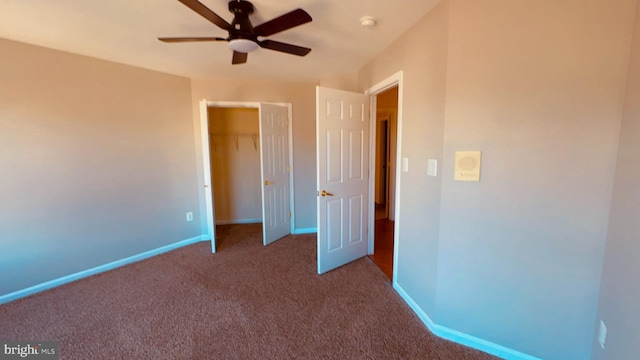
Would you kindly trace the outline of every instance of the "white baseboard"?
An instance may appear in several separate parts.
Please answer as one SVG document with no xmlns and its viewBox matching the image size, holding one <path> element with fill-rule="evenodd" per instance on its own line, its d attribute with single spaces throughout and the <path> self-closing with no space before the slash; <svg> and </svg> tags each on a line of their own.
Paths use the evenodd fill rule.
<svg viewBox="0 0 640 360">
<path fill-rule="evenodd" d="M 541 359 L 491 342 L 439 325 L 434 323 L 431 319 L 407 293 L 401 286 L 394 282 L 393 287 L 423 322 L 433 334 L 444 339 L 472 348 L 476 349 L 507 360 L 541 360 Z"/>
<path fill-rule="evenodd" d="M 198 236 L 171 244 L 122 259 L 96 267 L 42 283 L 34 286 L 4 295 L 0 296 L 0 305 L 6 303 L 35 294 L 56 287 L 84 278 L 111 270 L 120 267 L 146 259 L 172 250 L 202 241 L 206 241 L 203 236 Z"/>
<path fill-rule="evenodd" d="M 317 233 L 317 228 L 302 228 L 300 229 L 293 229 L 295 230 L 291 233 L 294 235 L 299 235 L 306 234 Z"/>
<path fill-rule="evenodd" d="M 263 223 L 262 218 L 253 218 L 251 219 L 245 219 L 225 220 L 216 220 L 215 223 L 217 225 L 241 224 L 242 224 Z"/>
</svg>

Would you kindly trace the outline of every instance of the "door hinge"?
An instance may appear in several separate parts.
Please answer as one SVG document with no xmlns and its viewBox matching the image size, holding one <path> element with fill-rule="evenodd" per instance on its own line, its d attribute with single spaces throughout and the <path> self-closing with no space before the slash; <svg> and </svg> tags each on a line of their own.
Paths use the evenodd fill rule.
<svg viewBox="0 0 640 360">
<path fill-rule="evenodd" d="M 289 218 L 293 217 L 292 216 L 292 214 L 290 210 L 289 212 Z"/>
<path fill-rule="evenodd" d="M 287 165 L 287 172 L 290 173 L 291 171 L 290 167 L 291 166 Z"/>
</svg>

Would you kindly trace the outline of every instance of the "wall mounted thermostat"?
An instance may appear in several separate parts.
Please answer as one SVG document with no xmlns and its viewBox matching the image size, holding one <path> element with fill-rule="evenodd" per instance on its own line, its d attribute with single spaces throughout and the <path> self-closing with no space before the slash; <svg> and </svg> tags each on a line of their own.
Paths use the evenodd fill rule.
<svg viewBox="0 0 640 360">
<path fill-rule="evenodd" d="M 457 181 L 463 181 L 480 182 L 481 151 L 457 151 L 455 154 L 455 167 L 454 179 Z"/>
</svg>

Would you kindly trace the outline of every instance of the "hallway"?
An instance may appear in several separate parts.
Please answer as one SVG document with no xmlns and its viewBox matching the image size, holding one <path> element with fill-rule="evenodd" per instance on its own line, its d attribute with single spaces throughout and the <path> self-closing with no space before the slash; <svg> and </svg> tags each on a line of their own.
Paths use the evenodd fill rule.
<svg viewBox="0 0 640 360">
<path fill-rule="evenodd" d="M 369 256 L 369 257 L 387 276 L 391 281 L 393 277 L 393 262 L 394 240 L 394 222 L 387 219 L 380 219 L 375 221 L 374 248 L 374 254 Z"/>
</svg>

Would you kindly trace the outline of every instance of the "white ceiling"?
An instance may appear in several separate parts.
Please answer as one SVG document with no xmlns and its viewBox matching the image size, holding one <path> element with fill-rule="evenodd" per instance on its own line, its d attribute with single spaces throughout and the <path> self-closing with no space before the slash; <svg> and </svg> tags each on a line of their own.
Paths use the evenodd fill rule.
<svg viewBox="0 0 640 360">
<path fill-rule="evenodd" d="M 174 43 L 170 44 L 159 42 L 156 37 L 199 36 L 228 36 L 225 32 L 176 0 L 1 0 L 0 5 L 0 38 L 4 38 L 174 74 L 195 78 L 208 77 L 253 77 L 301 81 L 316 81 L 321 78 L 355 73 L 437 4 L 438 0 L 252 0 L 257 11 L 250 17 L 254 26 L 297 8 L 305 9 L 313 18 L 313 22 L 273 35 L 269 39 L 290 43 L 314 49 L 305 58 L 264 49 L 259 49 L 249 54 L 248 63 L 241 65 L 231 65 L 232 53 L 225 42 Z M 233 17 L 228 10 L 228 0 L 199 0 L 230 23 Z M 377 27 L 368 30 L 360 26 L 359 19 L 364 16 L 375 16 L 378 21 Z"/>
</svg>

